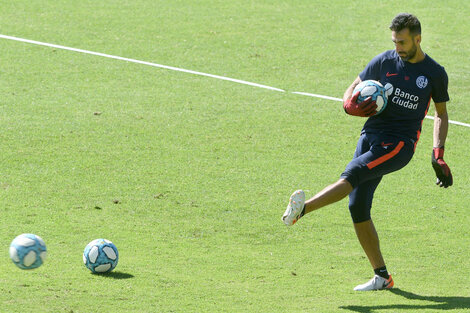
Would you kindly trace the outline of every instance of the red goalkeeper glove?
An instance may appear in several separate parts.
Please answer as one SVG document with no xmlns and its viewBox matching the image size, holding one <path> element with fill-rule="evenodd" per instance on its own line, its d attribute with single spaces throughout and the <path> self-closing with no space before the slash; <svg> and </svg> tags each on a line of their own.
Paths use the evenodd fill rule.
<svg viewBox="0 0 470 313">
<path fill-rule="evenodd" d="M 358 90 L 352 97 L 347 99 L 343 104 L 343 107 L 346 113 L 350 115 L 364 117 L 372 116 L 376 114 L 377 105 L 375 101 L 372 101 L 371 97 L 366 98 L 363 102 L 357 103 L 357 100 L 360 94 Z"/>
<path fill-rule="evenodd" d="M 442 187 L 446 188 L 453 185 L 453 178 L 450 169 L 446 163 L 443 159 L 444 151 L 444 147 L 440 148 L 433 148 L 432 159 L 432 165 L 437 177 L 436 184 Z"/>
</svg>

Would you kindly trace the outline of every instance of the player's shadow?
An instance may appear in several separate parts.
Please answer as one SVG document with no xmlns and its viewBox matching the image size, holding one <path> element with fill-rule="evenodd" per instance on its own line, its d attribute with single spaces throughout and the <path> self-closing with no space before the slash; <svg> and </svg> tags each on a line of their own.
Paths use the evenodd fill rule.
<svg viewBox="0 0 470 313">
<path fill-rule="evenodd" d="M 470 297 L 462 297 L 424 296 L 419 295 L 396 288 L 388 290 L 390 292 L 410 300 L 417 300 L 429 302 L 433 302 L 436 304 L 399 304 L 367 306 L 341 306 L 340 308 L 355 312 L 366 313 L 380 312 L 380 310 L 389 310 L 398 311 L 403 310 L 406 312 L 419 312 L 419 310 L 457 310 L 470 309 Z"/>
<path fill-rule="evenodd" d="M 120 280 L 123 279 L 129 279 L 134 278 L 134 275 L 117 271 L 111 271 L 113 272 L 92 274 L 102 277 L 116 279 Z"/>
</svg>

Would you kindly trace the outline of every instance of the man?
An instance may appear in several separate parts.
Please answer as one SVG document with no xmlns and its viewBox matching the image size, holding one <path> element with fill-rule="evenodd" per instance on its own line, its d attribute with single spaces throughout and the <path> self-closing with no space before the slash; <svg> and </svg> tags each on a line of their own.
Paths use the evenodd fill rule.
<svg viewBox="0 0 470 313">
<path fill-rule="evenodd" d="M 395 49 L 383 53 L 374 57 L 344 93 L 343 104 L 346 113 L 357 116 L 369 117 L 363 127 L 353 160 L 348 165 L 337 182 L 327 187 L 305 202 L 305 193 L 301 189 L 293 193 L 282 219 L 285 224 L 289 226 L 306 214 L 340 200 L 349 195 L 349 207 L 357 237 L 373 268 L 375 275 L 371 280 L 353 289 L 360 291 L 375 290 L 392 288 L 394 284 L 392 277 L 388 272 L 380 250 L 379 239 L 370 215 L 374 192 L 384 175 L 400 169 L 406 165 L 411 159 L 420 136 L 422 122 L 428 111 L 431 97 L 435 105 L 435 114 L 433 140 L 432 165 L 437 177 L 437 183 L 441 188 L 451 186 L 453 182 L 450 170 L 443 158 L 445 141 L 447 136 L 448 122 L 446 103 L 449 99 L 447 90 L 448 80 L 445 69 L 423 52 L 421 48 L 421 28 L 419 20 L 411 14 L 403 13 L 395 17 L 390 26 Z M 377 104 L 369 98 L 357 104 L 359 92 L 352 94 L 355 87 L 362 81 L 370 79 L 380 81 L 384 86 L 387 82 L 393 85 L 393 92 L 389 95 L 387 107 L 381 114 L 376 115 Z"/>
</svg>

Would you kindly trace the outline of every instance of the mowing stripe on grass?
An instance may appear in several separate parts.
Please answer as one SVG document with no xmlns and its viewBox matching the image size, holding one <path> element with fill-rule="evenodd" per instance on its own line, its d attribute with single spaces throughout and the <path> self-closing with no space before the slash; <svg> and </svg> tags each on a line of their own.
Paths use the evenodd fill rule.
<svg viewBox="0 0 470 313">
<path fill-rule="evenodd" d="M 223 80 L 237 83 L 281 92 L 285 92 L 285 90 L 265 85 L 227 77 L 190 70 L 175 67 L 154 63 L 128 58 L 112 55 L 92 51 L 80 49 L 59 45 L 37 41 L 16 37 L 0 34 L 0 38 L 32 44 L 76 52 L 108 58 L 155 67 L 181 72 Z M 328 96 L 302 92 L 291 92 L 294 94 L 320 98 L 337 101 L 342 101 L 342 99 Z M 450 123 L 470 128 L 470 124 L 449 120 Z M 430 119 L 434 119 L 434 117 L 428 115 L 426 118 Z"/>
</svg>

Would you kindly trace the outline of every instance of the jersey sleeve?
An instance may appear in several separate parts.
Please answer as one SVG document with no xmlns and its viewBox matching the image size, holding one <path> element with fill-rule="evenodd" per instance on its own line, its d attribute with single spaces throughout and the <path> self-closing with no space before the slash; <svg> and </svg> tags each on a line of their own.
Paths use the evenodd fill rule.
<svg viewBox="0 0 470 313">
<path fill-rule="evenodd" d="M 442 70 L 439 75 L 437 79 L 433 82 L 432 89 L 432 98 L 435 103 L 445 102 L 449 101 L 448 88 L 448 77 L 446 72 L 443 67 Z"/>
<path fill-rule="evenodd" d="M 375 80 L 379 81 L 380 79 L 380 71 L 383 58 L 383 53 L 374 57 L 367 65 L 364 69 L 359 75 L 359 76 L 362 81 L 369 80 Z"/>
</svg>

